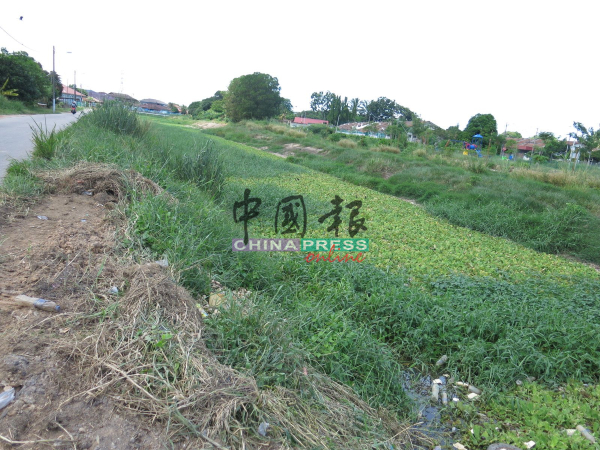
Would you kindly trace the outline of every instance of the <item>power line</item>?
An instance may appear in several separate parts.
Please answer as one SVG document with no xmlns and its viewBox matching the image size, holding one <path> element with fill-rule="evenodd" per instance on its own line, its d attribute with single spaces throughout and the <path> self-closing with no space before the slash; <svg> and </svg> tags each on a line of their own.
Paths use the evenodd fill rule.
<svg viewBox="0 0 600 450">
<path fill-rule="evenodd" d="M 0 29 L 3 31 L 10 37 L 22 46 L 29 49 L 33 51 L 37 51 L 36 50 L 29 47 L 19 41 L 11 35 L 3 28 L 0 25 Z"/>
</svg>

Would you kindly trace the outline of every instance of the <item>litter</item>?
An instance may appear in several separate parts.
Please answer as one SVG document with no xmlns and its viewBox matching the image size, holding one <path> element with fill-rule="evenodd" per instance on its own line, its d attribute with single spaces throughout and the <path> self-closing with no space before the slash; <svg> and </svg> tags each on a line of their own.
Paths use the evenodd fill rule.
<svg viewBox="0 0 600 450">
<path fill-rule="evenodd" d="M 533 441 L 529 441 L 524 444 L 528 449 L 532 449 L 531 448 L 535 447 L 536 443 Z"/>
<path fill-rule="evenodd" d="M 446 363 L 448 359 L 448 357 L 447 355 L 443 355 L 436 363 L 436 366 L 440 366 Z"/>
<path fill-rule="evenodd" d="M 454 443 L 453 446 L 455 448 L 458 450 L 466 450 L 466 447 L 463 445 L 459 443 Z"/>
<path fill-rule="evenodd" d="M 443 384 L 441 380 L 442 379 L 436 379 L 432 381 L 434 382 L 432 383 L 437 384 Z"/>
<path fill-rule="evenodd" d="M 196 306 L 199 310 L 201 315 L 205 318 L 209 316 L 209 315 L 200 304 L 196 304 Z"/>
<path fill-rule="evenodd" d="M 435 383 L 432 386 L 432 393 L 431 397 L 434 402 L 438 402 L 439 396 L 439 385 Z"/>
<path fill-rule="evenodd" d="M 583 437 L 589 441 L 594 444 L 596 441 L 593 435 L 581 425 L 577 425 L 576 429 L 580 432 Z"/>
<path fill-rule="evenodd" d="M 112 286 L 109 290 L 109 293 L 114 294 L 118 294 L 119 292 L 118 288 L 116 286 Z"/>
<path fill-rule="evenodd" d="M 258 432 L 261 436 L 266 437 L 267 430 L 269 426 L 269 423 L 263 422 L 259 425 Z"/>
<path fill-rule="evenodd" d="M 0 394 L 0 409 L 2 409 L 8 405 L 15 397 L 15 390 L 14 388 L 10 388 L 9 390 L 4 392 Z"/>
<path fill-rule="evenodd" d="M 225 303 L 226 299 L 225 294 L 221 293 L 214 293 L 209 295 L 209 306 L 213 307 L 217 307 Z"/>
<path fill-rule="evenodd" d="M 473 385 L 469 385 L 468 390 L 469 392 L 474 393 L 478 395 L 481 395 L 482 391 L 474 386 Z"/>
<path fill-rule="evenodd" d="M 157 264 L 162 267 L 168 267 L 168 260 L 166 258 L 161 260 L 155 261 L 156 263 Z"/>
<path fill-rule="evenodd" d="M 448 399 L 446 391 L 445 391 L 443 392 L 442 393 L 442 402 L 445 406 L 448 402 Z"/>
<path fill-rule="evenodd" d="M 48 218 L 49 217 L 45 216 L 38 215 L 37 218 L 41 220 L 48 220 Z"/>
<path fill-rule="evenodd" d="M 83 190 L 82 195 L 92 196 L 93 194 L 93 192 L 89 191 L 84 191 Z"/>
<path fill-rule="evenodd" d="M 14 298 L 15 302 L 23 306 L 28 306 L 38 308 L 38 309 L 50 312 L 60 312 L 60 306 L 53 302 L 44 299 L 31 297 L 24 295 L 19 295 Z"/>
<path fill-rule="evenodd" d="M 478 394 L 474 393 L 470 393 L 466 396 L 471 400 L 472 400 L 478 397 Z"/>
<path fill-rule="evenodd" d="M 575 429 L 568 429 L 564 430 L 566 431 L 567 436 L 572 436 L 578 431 Z"/>
</svg>

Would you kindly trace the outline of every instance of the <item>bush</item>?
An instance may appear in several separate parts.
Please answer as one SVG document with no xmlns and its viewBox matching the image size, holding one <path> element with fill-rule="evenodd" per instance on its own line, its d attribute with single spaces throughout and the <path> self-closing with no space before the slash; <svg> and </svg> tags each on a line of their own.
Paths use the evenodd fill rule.
<svg viewBox="0 0 600 450">
<path fill-rule="evenodd" d="M 341 133 L 334 133 L 329 136 L 328 139 L 333 142 L 339 142 L 342 138 L 343 137 Z"/>
<path fill-rule="evenodd" d="M 341 139 L 338 143 L 338 145 L 344 148 L 356 148 L 357 146 L 356 142 L 350 139 Z"/>
<path fill-rule="evenodd" d="M 30 126 L 32 133 L 32 140 L 34 145 L 33 156 L 40 158 L 51 159 L 55 154 L 59 144 L 59 140 L 55 125 L 49 133 L 46 123 L 43 128 L 40 123 L 36 123 L 36 127 Z"/>
<path fill-rule="evenodd" d="M 425 149 L 423 148 L 418 148 L 414 150 L 413 153 L 414 156 L 422 157 L 426 157 L 427 153 Z"/>
<path fill-rule="evenodd" d="M 150 124 L 141 120 L 137 112 L 128 105 L 117 101 L 104 102 L 102 106 L 85 115 L 84 118 L 96 126 L 110 130 L 118 134 L 126 134 L 141 138 L 147 134 Z"/>
</svg>

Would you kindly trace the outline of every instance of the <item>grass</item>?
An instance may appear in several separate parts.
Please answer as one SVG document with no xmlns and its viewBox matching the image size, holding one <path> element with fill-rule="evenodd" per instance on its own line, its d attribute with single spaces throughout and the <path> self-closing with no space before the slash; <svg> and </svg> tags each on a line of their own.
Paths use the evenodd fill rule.
<svg viewBox="0 0 600 450">
<path fill-rule="evenodd" d="M 449 149 L 433 153 L 424 147 L 410 146 L 403 151 L 375 139 L 350 137 L 335 142 L 331 140 L 332 135 L 323 127 L 317 127 L 304 139 L 272 138 L 267 127 L 285 127 L 257 122 L 252 125 L 233 125 L 204 132 L 261 148 L 265 146 L 271 151 L 278 151 L 285 143 L 294 142 L 326 150 L 318 155 L 297 154 L 290 161 L 337 177 L 348 182 L 419 202 L 431 213 L 454 224 L 514 241 L 538 251 L 565 255 L 600 265 L 600 235 L 595 231 L 600 225 L 600 169 L 581 167 L 574 172 L 551 168 L 552 164 L 537 166 L 520 161 L 510 162 L 494 158 L 464 157 Z M 379 152 L 380 158 L 373 158 L 373 152 Z"/>
<path fill-rule="evenodd" d="M 426 210 L 361 186 L 377 180 L 366 172 L 350 172 L 346 166 L 353 163 L 365 170 L 380 170 L 385 157 L 399 166 L 406 164 L 407 178 L 391 180 L 421 196 L 429 190 L 439 199 L 445 184 L 479 186 L 495 173 L 488 169 L 480 173 L 425 157 L 367 152 L 367 158 L 360 149 L 342 149 L 332 141 L 325 142 L 335 159 L 316 160 L 314 155 L 301 159 L 305 166 L 313 164 L 337 177 L 318 173 L 246 145 L 234 143 L 187 128 L 163 125 L 158 120 L 143 138 L 131 133 L 114 133 L 83 117 L 50 162 L 35 160 L 9 170 L 8 180 L 27 179 L 41 165 L 67 166 L 78 160 L 114 163 L 152 178 L 179 201 L 171 203 L 162 197 L 134 197 L 124 212 L 130 221 L 119 242 L 122 252 L 170 260 L 175 278 L 197 296 L 210 292 L 210 279 L 215 279 L 232 289 L 245 288 L 254 293 L 244 301 L 228 298 L 228 307 L 206 321 L 207 344 L 221 362 L 254 379 L 267 393 L 287 389 L 299 394 L 299 407 L 327 408 L 303 382 L 304 367 L 341 384 L 373 409 L 382 408 L 397 420 L 408 415 L 408 401 L 399 380 L 408 365 L 428 372 L 442 353 L 450 356 L 446 369 L 459 379 L 477 384 L 493 400 L 488 416 L 502 421 L 508 407 L 501 402 L 515 395 L 515 381 L 531 376 L 539 380 L 535 385 L 543 393 L 574 380 L 597 383 L 600 370 L 600 308 L 597 294 L 600 290 L 600 275 L 589 267 L 525 248 L 509 240 L 458 227 L 429 214 Z M 318 219 L 332 209 L 331 199 L 338 194 L 345 202 L 361 199 L 360 215 L 368 229 L 359 235 L 370 238 L 370 250 L 364 263 L 305 263 L 300 254 L 231 252 L 231 239 L 243 236 L 242 226 L 233 222 L 232 207 L 246 188 L 262 200 L 259 216 L 249 222 L 250 237 L 275 237 L 273 221 L 278 202 L 287 195 L 302 194 L 308 211 L 308 237 L 334 237 Z M 214 171 L 224 180 L 218 197 L 206 191 L 195 170 L 177 169 L 181 161 L 192 161 L 207 148 L 223 162 Z M 367 418 L 364 431 L 353 431 L 356 445 L 345 444 L 340 448 L 367 448 L 360 435 L 379 443 L 384 440 L 385 430 Z M 531 424 L 526 427 L 514 420 L 510 433 L 544 432 L 543 424 Z M 266 130 L 260 124 L 250 131 L 276 140 L 285 135 Z M 343 211 L 341 236 L 347 236 L 348 211 Z M 544 201 L 557 201 L 563 195 L 557 187 Z M 574 407 L 583 408 L 586 397 L 574 397 Z M 346 176 L 358 177 L 353 185 L 339 180 Z M 566 217 L 585 213 L 572 206 Z M 257 425 L 255 417 L 244 419 L 249 427 Z M 505 183 L 521 182 L 503 173 Z M 473 448 L 482 448 L 487 439 L 473 443 Z M 519 221 L 514 207 L 507 216 Z M 583 191 L 578 201 L 584 201 L 589 193 Z M 313 132 L 305 139 L 318 139 Z M 461 426 L 468 432 L 470 421 Z"/>
<path fill-rule="evenodd" d="M 0 96 L 0 115 L 26 114 L 30 115 L 35 114 L 52 114 L 51 104 L 50 108 L 28 105 L 18 100 L 14 99 L 9 100 L 3 96 Z M 70 108 L 61 108 L 56 104 L 56 109 L 57 113 L 68 112 Z"/>
</svg>

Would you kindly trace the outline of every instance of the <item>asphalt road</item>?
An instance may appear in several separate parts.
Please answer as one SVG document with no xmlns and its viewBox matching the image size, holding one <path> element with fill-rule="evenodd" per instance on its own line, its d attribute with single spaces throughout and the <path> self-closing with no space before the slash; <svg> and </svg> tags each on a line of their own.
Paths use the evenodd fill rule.
<svg viewBox="0 0 600 450">
<path fill-rule="evenodd" d="M 50 132 L 56 124 L 56 130 L 63 128 L 75 120 L 80 115 L 79 111 L 75 116 L 70 113 L 39 115 L 0 116 L 0 181 L 3 177 L 11 159 L 22 159 L 27 158 L 29 152 L 33 151 L 33 144 L 31 140 L 32 132 L 30 126 L 35 127 L 38 122 L 43 128 L 47 127 Z"/>
</svg>

